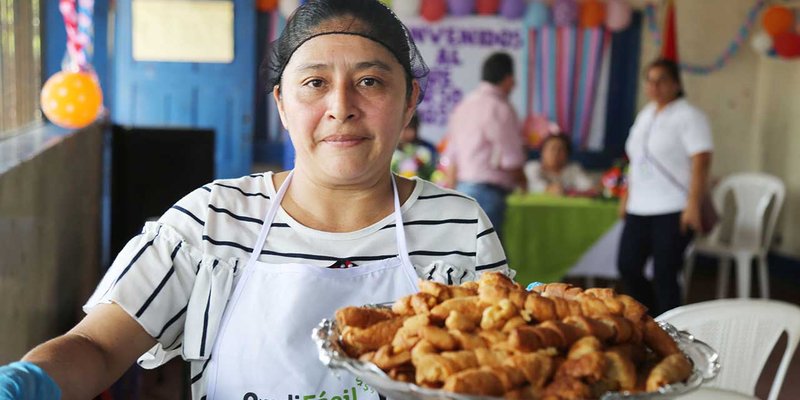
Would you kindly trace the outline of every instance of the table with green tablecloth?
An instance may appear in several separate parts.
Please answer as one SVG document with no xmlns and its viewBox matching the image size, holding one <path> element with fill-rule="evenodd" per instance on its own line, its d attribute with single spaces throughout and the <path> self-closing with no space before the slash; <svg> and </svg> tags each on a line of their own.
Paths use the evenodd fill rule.
<svg viewBox="0 0 800 400">
<path fill-rule="evenodd" d="M 618 202 L 610 200 L 525 194 L 509 195 L 502 240 L 510 266 L 517 271 L 516 281 L 525 284 L 535 281 L 546 282 L 560 281 L 581 256 L 619 220 L 617 213 Z"/>
</svg>

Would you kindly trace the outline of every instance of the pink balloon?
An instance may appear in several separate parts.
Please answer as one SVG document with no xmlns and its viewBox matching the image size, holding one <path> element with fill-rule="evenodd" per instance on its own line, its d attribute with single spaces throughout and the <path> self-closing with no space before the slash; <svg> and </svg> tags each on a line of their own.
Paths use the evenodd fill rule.
<svg viewBox="0 0 800 400">
<path fill-rule="evenodd" d="M 555 25 L 559 27 L 567 26 L 571 26 L 576 24 L 579 11 L 579 8 L 576 0 L 556 0 L 553 6 L 553 17 Z"/>
<path fill-rule="evenodd" d="M 606 8 L 606 27 L 613 32 L 617 32 L 625 29 L 630 25 L 632 16 L 632 10 L 630 4 L 625 0 L 608 0 Z"/>
</svg>

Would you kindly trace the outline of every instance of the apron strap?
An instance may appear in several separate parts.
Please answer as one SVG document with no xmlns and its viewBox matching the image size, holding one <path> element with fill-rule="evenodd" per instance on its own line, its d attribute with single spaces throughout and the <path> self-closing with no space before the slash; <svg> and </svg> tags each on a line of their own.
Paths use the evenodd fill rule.
<svg viewBox="0 0 800 400">
<path fill-rule="evenodd" d="M 394 206 L 394 215 L 396 230 L 396 239 L 398 254 L 413 285 L 417 288 L 415 269 L 410 259 L 408 252 L 404 226 L 395 175 L 390 173 L 392 182 Z M 248 268 L 257 261 L 264 246 L 268 234 L 275 217 L 280 207 L 280 204 L 286 193 L 293 176 L 294 170 L 292 170 L 280 187 L 266 215 L 258 238 L 245 268 Z"/>
<path fill-rule="evenodd" d="M 281 185 L 265 217 L 261 230 L 245 268 L 248 268 L 258 260 L 265 243 L 266 238 L 270 230 L 273 221 L 280 207 L 280 204 L 285 195 L 293 176 L 294 170 L 290 171 L 285 180 Z"/>
<path fill-rule="evenodd" d="M 402 211 L 399 200 L 399 196 L 396 183 L 396 178 L 394 174 L 391 174 L 392 180 L 394 203 L 394 213 L 396 229 L 396 239 L 398 251 L 398 254 L 404 264 L 413 271 L 414 268 L 408 253 L 405 232 L 402 215 Z M 411 279 L 415 286 L 416 288 L 416 279 Z"/>
</svg>

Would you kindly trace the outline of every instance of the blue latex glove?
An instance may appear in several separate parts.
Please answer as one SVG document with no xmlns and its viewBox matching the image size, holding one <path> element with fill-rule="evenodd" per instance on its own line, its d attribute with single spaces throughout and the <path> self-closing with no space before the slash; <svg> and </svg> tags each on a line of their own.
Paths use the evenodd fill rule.
<svg viewBox="0 0 800 400">
<path fill-rule="evenodd" d="M 534 290 L 532 289 L 538 286 L 544 285 L 544 283 L 540 282 L 532 282 L 527 286 L 526 290 L 529 291 Z"/>
<path fill-rule="evenodd" d="M 61 398 L 61 392 L 58 386 L 47 373 L 35 364 L 28 362 L 15 362 L 4 366 L 0 366 L 0 400 L 57 400 Z"/>
</svg>

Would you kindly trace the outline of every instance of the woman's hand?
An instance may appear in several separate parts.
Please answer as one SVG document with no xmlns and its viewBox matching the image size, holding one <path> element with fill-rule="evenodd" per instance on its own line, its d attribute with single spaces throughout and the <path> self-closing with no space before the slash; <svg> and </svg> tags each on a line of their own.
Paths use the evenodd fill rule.
<svg viewBox="0 0 800 400">
<path fill-rule="evenodd" d="M 696 232 L 701 232 L 702 228 L 700 206 L 697 202 L 693 201 L 689 201 L 686 208 L 683 211 L 681 215 L 680 226 L 682 233 L 686 233 L 690 229 Z"/>
<path fill-rule="evenodd" d="M 627 203 L 627 193 L 623 193 L 620 197 L 619 201 L 618 210 L 618 217 L 622 219 L 624 219 L 626 215 Z"/>
</svg>

